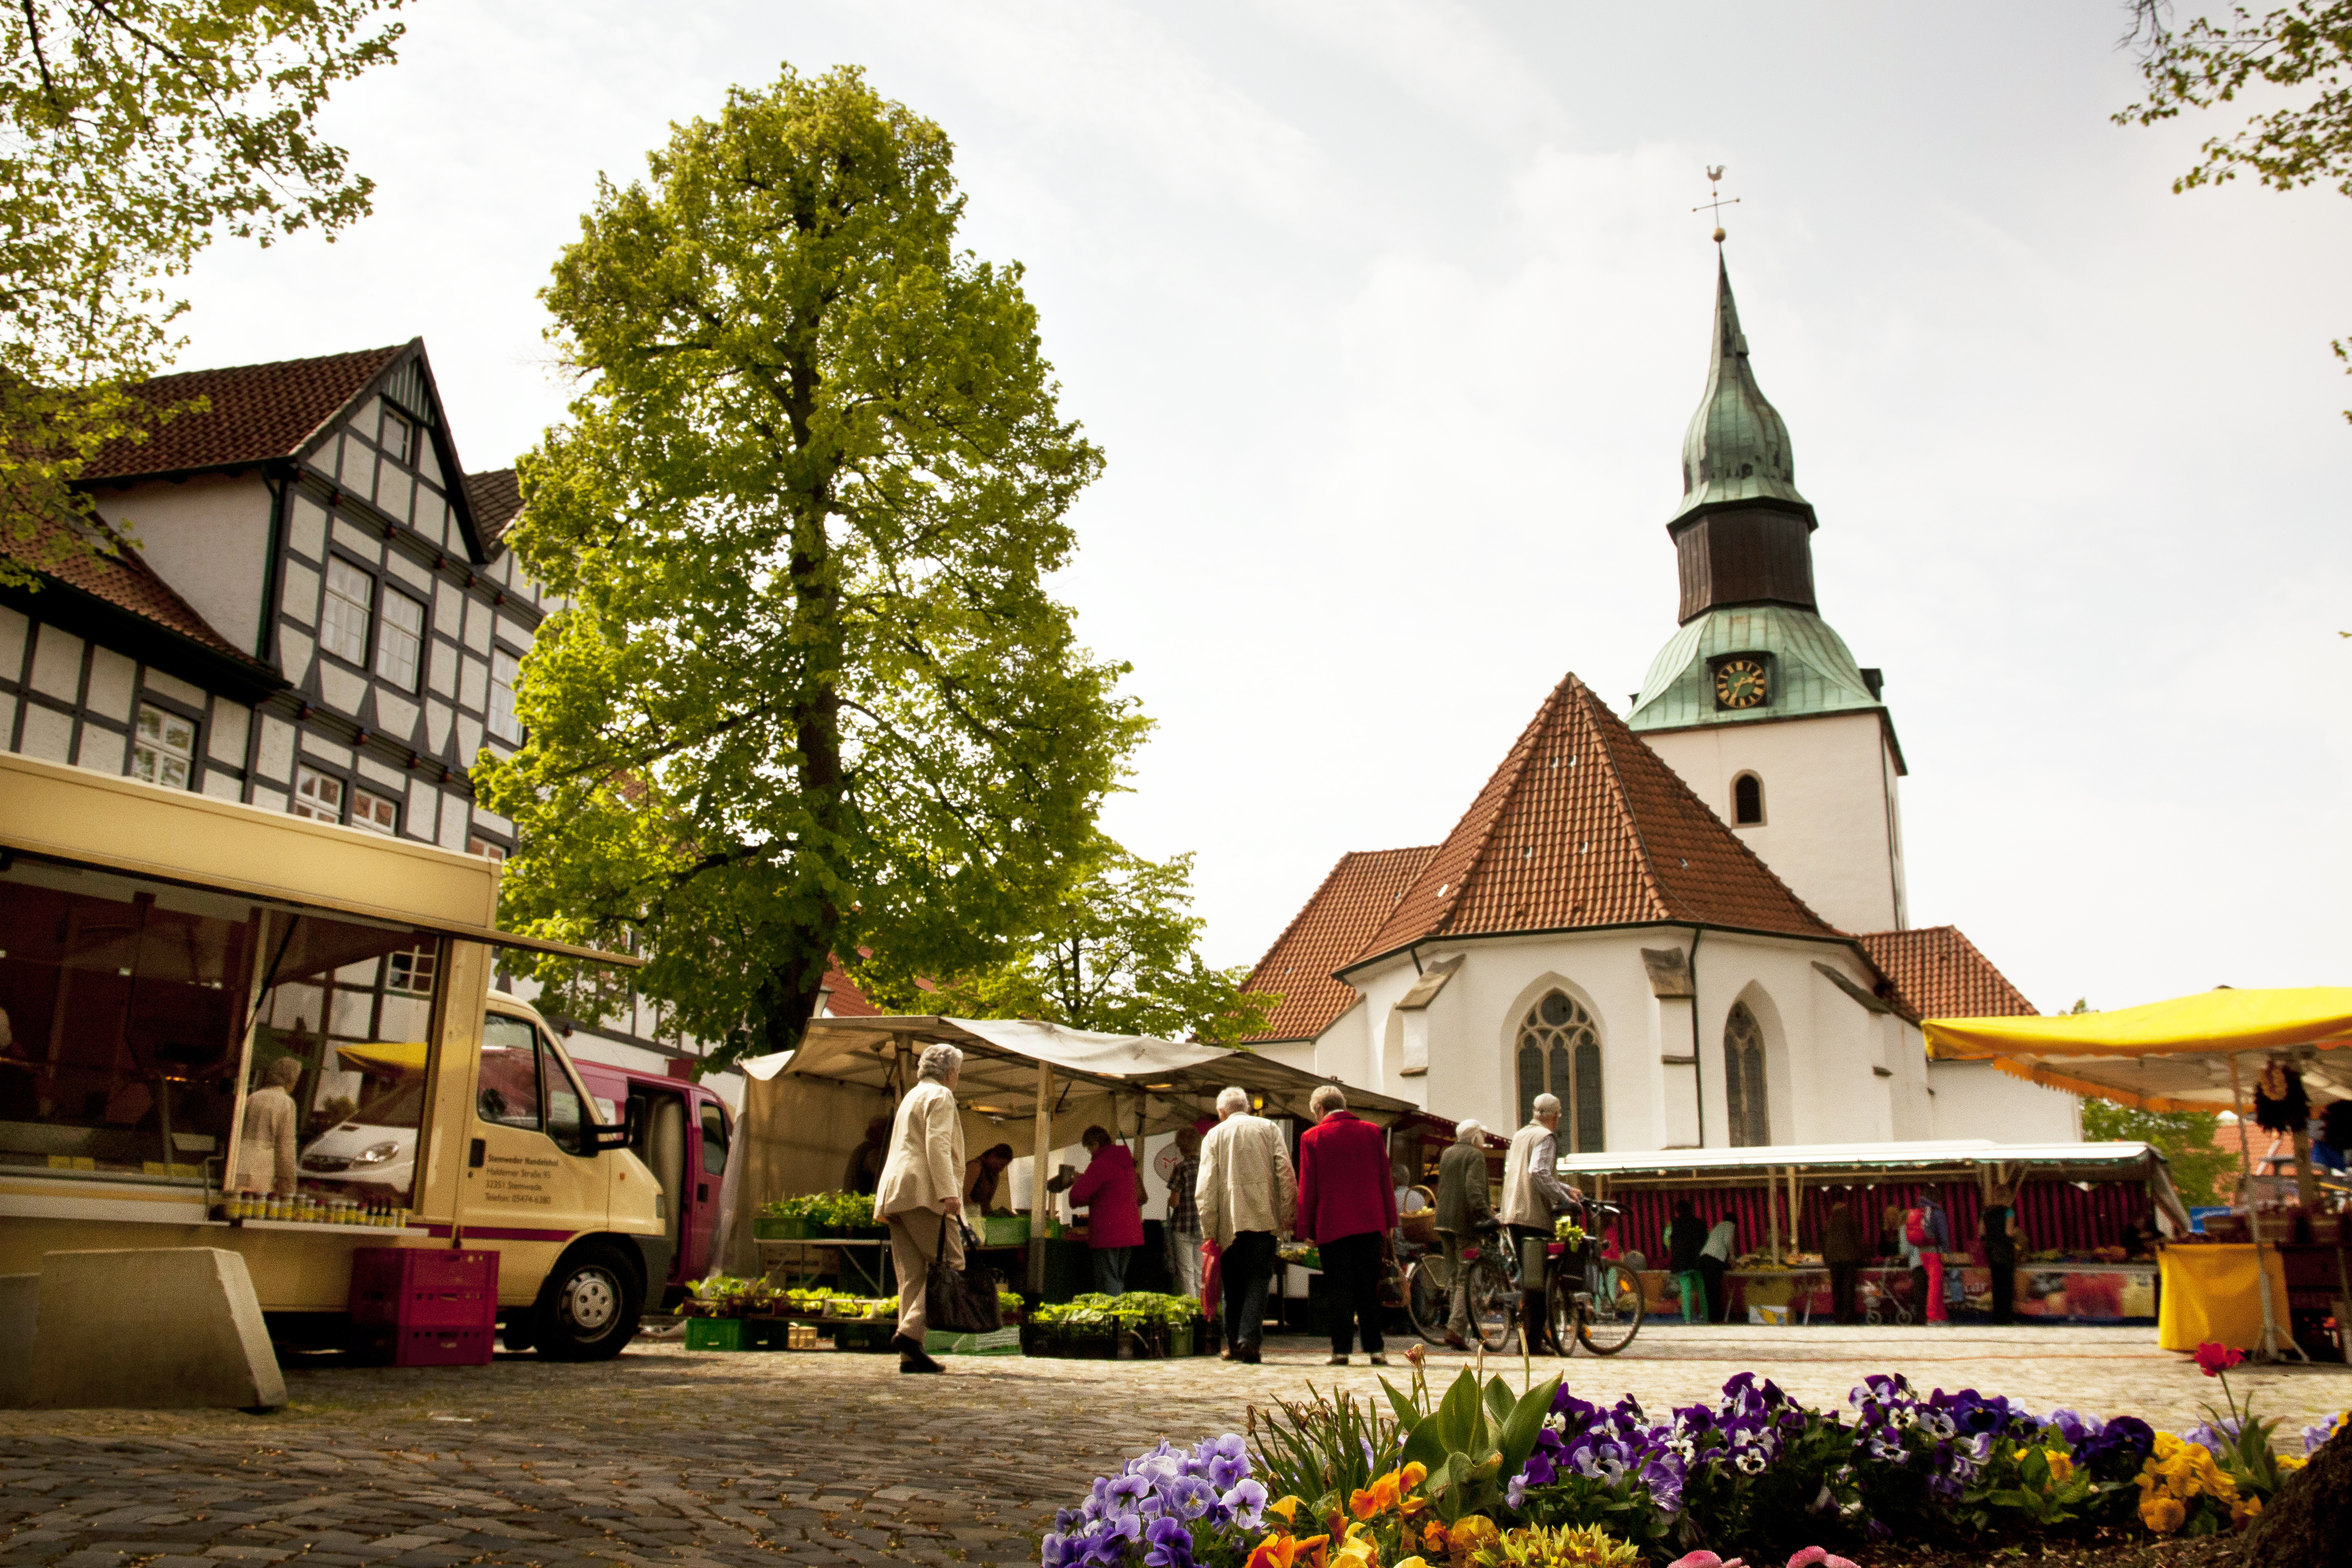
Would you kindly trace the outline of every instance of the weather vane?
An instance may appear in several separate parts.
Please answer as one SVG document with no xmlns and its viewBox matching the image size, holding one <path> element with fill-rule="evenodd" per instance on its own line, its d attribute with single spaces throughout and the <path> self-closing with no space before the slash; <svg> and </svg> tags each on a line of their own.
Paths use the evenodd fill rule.
<svg viewBox="0 0 2352 1568">
<path fill-rule="evenodd" d="M 1720 195 L 1718 186 L 1725 171 L 1725 166 L 1706 166 L 1706 174 L 1710 184 L 1710 202 L 1690 209 L 1695 213 L 1704 210 L 1711 212 L 1716 221 L 1712 237 L 1719 245 L 1726 239 L 1726 230 L 1721 226 L 1720 207 L 1730 205 L 1738 205 L 1740 198 L 1723 199 Z"/>
</svg>

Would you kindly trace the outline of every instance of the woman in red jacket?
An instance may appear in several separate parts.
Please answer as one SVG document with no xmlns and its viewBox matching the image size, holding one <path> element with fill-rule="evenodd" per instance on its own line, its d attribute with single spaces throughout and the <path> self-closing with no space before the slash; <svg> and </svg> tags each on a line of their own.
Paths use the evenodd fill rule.
<svg viewBox="0 0 2352 1568">
<path fill-rule="evenodd" d="M 1301 1140 L 1297 1230 L 1301 1238 L 1318 1246 L 1332 1326 L 1332 1365 L 1347 1366 L 1358 1326 L 1371 1364 L 1385 1366 L 1379 1296 L 1382 1258 L 1399 1216 L 1384 1132 L 1345 1110 L 1344 1093 L 1328 1083 L 1314 1090 L 1309 1108 L 1320 1120 Z"/>
<path fill-rule="evenodd" d="M 1123 1295 L 1125 1272 L 1130 1255 L 1144 1240 L 1140 1210 L 1143 1189 L 1131 1152 L 1102 1126 L 1088 1126 L 1081 1139 L 1090 1156 L 1087 1168 L 1068 1185 L 1071 1204 L 1088 1210 L 1088 1234 L 1096 1290 L 1105 1295 Z M 1048 1187 L 1059 1186 L 1058 1176 Z"/>
</svg>

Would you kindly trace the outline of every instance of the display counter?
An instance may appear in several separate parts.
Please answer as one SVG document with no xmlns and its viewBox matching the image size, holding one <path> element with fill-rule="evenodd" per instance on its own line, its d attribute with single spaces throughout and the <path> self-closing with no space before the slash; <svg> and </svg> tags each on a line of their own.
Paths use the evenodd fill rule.
<svg viewBox="0 0 2352 1568">
<path fill-rule="evenodd" d="M 2021 1321 L 2107 1324 L 2155 1321 L 2158 1303 L 2158 1268 L 2153 1262 L 2021 1262 L 2015 1270 L 2014 1315 Z M 1782 1268 L 1760 1268 L 1728 1270 L 1724 1278 L 1733 1321 L 1808 1323 L 1833 1319 L 1830 1273 L 1824 1265 L 1802 1265 Z M 1865 1266 L 1857 1271 L 1855 1310 L 1860 1321 L 1877 1324 L 1924 1321 L 1911 1270 L 1892 1264 Z M 1946 1266 L 1947 1312 L 1969 1321 L 1990 1319 L 1992 1271 L 1958 1257 Z M 1642 1274 L 1648 1312 L 1654 1319 L 1680 1321 L 1680 1296 L 1674 1274 L 1651 1269 Z"/>
</svg>

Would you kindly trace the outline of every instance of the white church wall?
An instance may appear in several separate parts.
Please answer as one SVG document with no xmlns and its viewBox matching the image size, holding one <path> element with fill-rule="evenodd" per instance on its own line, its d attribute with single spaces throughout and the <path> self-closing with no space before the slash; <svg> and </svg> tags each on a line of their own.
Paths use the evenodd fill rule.
<svg viewBox="0 0 2352 1568">
<path fill-rule="evenodd" d="M 1927 1080 L 1933 1091 L 1932 1136 L 1938 1139 L 1982 1138 L 2007 1143 L 2078 1142 L 2081 1135 L 2080 1100 L 2076 1096 L 2013 1077 L 1987 1062 L 1927 1062 Z"/>
<path fill-rule="evenodd" d="M 1318 1044 L 1313 1039 L 1264 1043 L 1253 1047 L 1258 1054 L 1276 1062 L 1306 1071 L 1318 1071 L 1317 1059 Z"/>
<path fill-rule="evenodd" d="M 1895 1139 L 1904 1140 L 1927 1140 L 1935 1137 L 1935 1099 L 1929 1092 L 1929 1065 L 1925 1057 L 1924 1038 L 1916 1025 L 1893 1017 L 1886 1063 L 1894 1074 L 1890 1086 Z"/>
<path fill-rule="evenodd" d="M 1733 783 L 1742 773 L 1753 773 L 1762 784 L 1764 824 L 1733 829 L 1811 907 L 1832 925 L 1852 932 L 1892 930 L 1902 924 L 1904 906 L 1891 763 L 1878 714 L 1861 711 L 1785 721 L 1744 721 L 1643 734 L 1643 738 L 1727 825 L 1733 821 Z"/>
<path fill-rule="evenodd" d="M 1693 1001 L 1687 997 L 1653 997 L 1651 1011 L 1652 1042 L 1661 1068 L 1652 1080 L 1651 1124 L 1659 1130 L 1658 1148 L 1697 1147 L 1699 1141 L 1696 1087 L 1699 1056 L 1694 1027 Z"/>
<path fill-rule="evenodd" d="M 95 498 L 100 515 L 131 533 L 149 564 L 216 630 L 248 654 L 261 655 L 264 589 L 270 580 L 271 493 L 257 473 L 229 477 L 198 476 L 176 484 L 150 483 L 126 491 L 102 492 Z"/>
</svg>

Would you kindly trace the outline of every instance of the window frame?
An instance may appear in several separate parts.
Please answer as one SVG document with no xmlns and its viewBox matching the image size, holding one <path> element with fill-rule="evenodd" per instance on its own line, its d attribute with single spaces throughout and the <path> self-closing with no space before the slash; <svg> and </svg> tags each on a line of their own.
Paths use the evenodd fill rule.
<svg viewBox="0 0 2352 1568">
<path fill-rule="evenodd" d="M 523 744 L 527 732 L 516 708 L 515 696 L 520 680 L 520 665 L 522 654 L 493 641 L 490 651 L 485 701 L 485 727 L 489 735 L 514 747 Z M 501 657 L 513 662 L 513 679 L 502 681 L 499 670 Z M 498 700 L 501 690 L 506 694 L 503 705 Z"/>
<path fill-rule="evenodd" d="M 134 698 L 126 775 L 164 788 L 193 790 L 198 788 L 202 757 L 202 720 L 181 711 L 177 707 L 156 701 L 143 689 Z M 176 785 L 140 773 L 140 751 L 146 745 L 142 726 L 142 718 L 152 711 L 165 723 L 176 720 L 189 727 L 188 749 L 182 760 L 186 763 L 185 778 Z M 163 755 L 178 755 L 163 752 L 160 744 L 152 749 Z"/>
<path fill-rule="evenodd" d="M 352 784 L 348 778 L 313 766 L 307 763 L 297 762 L 288 813 L 302 819 L 341 825 L 348 816 Z M 328 816 L 302 808 L 303 787 L 306 778 L 332 785 L 336 792 L 334 815 Z"/>
<path fill-rule="evenodd" d="M 1581 1154 L 1606 1152 L 1606 1061 L 1601 1032 L 1597 1017 L 1586 1004 L 1560 984 L 1548 987 L 1521 1013 L 1513 1036 L 1514 1082 L 1522 1125 L 1531 1118 L 1532 1100 L 1548 1091 L 1561 1100 L 1562 1152 Z M 1541 1017 L 1544 1005 L 1557 995 L 1570 1009 L 1567 1019 L 1555 1024 Z M 1531 1091 L 1528 1086 L 1530 1058 L 1540 1079 Z"/>
<path fill-rule="evenodd" d="M 1731 780 L 1731 825 L 1736 827 L 1767 826 L 1766 798 L 1764 785 L 1759 774 L 1751 769 L 1743 769 Z M 1741 784 L 1753 784 L 1756 813 L 1752 818 L 1742 816 Z"/>
<path fill-rule="evenodd" d="M 404 802 L 400 795 L 383 793 L 354 779 L 347 792 L 349 803 L 344 825 L 383 837 L 397 838 L 400 835 L 400 824 Z M 364 820 L 361 814 L 362 799 L 381 804 L 390 809 L 390 821 L 386 826 L 372 814 Z"/>
<path fill-rule="evenodd" d="M 423 682 L 431 632 L 430 608 L 414 595 L 385 583 L 379 584 L 376 618 L 375 655 L 371 666 L 373 676 L 409 694 L 419 690 Z M 404 677 L 386 668 L 386 658 L 396 639 L 404 639 L 411 647 L 410 667 Z M 390 610 L 394 599 L 415 612 L 417 623 L 414 630 L 394 626 Z"/>
<path fill-rule="evenodd" d="M 1727 1141 L 1732 1147 L 1769 1147 L 1771 1143 L 1767 1041 L 1761 1022 L 1744 1000 L 1735 1000 L 1727 1013 L 1723 1035 Z M 1739 1030 L 1739 1047 L 1735 1051 L 1735 1030 Z M 1760 1138 L 1748 1136 L 1760 1131 Z"/>
<path fill-rule="evenodd" d="M 375 628 L 377 597 L 382 588 L 376 574 L 342 554 L 331 551 L 324 564 L 318 644 L 320 649 L 366 674 L 373 675 L 372 658 L 376 642 Z M 352 574 L 367 585 L 367 599 L 361 605 L 360 651 L 356 656 L 345 653 L 329 640 L 329 627 L 334 604 L 354 604 L 348 595 L 339 594 L 335 586 L 335 574 L 339 569 Z"/>
</svg>

